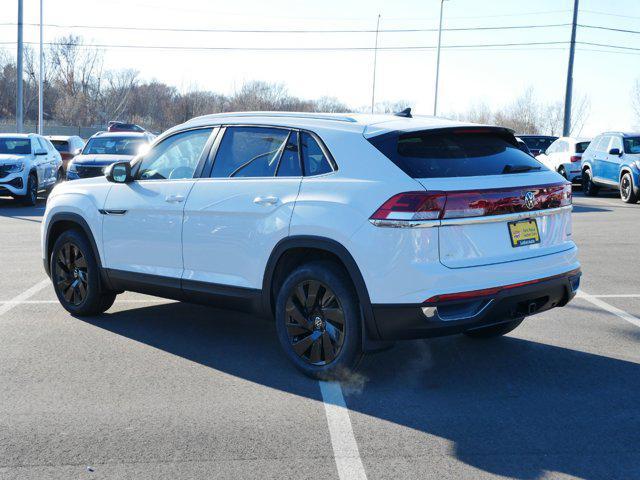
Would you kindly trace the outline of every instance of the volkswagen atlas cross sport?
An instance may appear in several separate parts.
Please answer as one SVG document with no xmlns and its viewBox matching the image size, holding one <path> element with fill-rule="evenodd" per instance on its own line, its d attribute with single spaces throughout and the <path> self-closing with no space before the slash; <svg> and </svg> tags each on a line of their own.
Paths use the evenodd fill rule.
<svg viewBox="0 0 640 480">
<path fill-rule="evenodd" d="M 571 230 L 571 187 L 563 178 L 520 150 L 512 132 L 504 128 L 472 125 L 433 118 L 287 113 L 240 113 L 197 117 L 160 135 L 146 154 L 111 166 L 103 177 L 63 183 L 51 195 L 42 224 L 43 261 L 62 306 L 75 315 L 96 315 L 109 309 L 118 294 L 126 290 L 254 312 L 275 319 L 277 336 L 288 358 L 306 374 L 323 378 L 354 367 L 364 351 L 376 349 L 394 340 L 463 333 L 477 339 L 502 335 L 516 328 L 525 317 L 567 304 L 579 286 L 580 270 Z"/>
</svg>

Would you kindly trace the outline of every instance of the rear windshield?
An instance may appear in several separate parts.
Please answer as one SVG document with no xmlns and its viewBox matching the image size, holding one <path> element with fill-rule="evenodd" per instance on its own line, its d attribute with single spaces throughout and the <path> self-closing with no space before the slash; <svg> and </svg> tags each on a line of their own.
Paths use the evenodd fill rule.
<svg viewBox="0 0 640 480">
<path fill-rule="evenodd" d="M 528 148 L 534 150 L 539 150 L 543 151 L 547 149 L 558 137 L 547 137 L 541 136 L 543 137 L 521 137 L 523 141 L 527 144 Z"/>
<path fill-rule="evenodd" d="M 31 145 L 29 139 L 21 138 L 0 138 L 0 154 L 11 154 L 20 155 L 31 154 Z"/>
<path fill-rule="evenodd" d="M 57 151 L 62 152 L 69 152 L 69 144 L 67 141 L 57 140 L 51 140 L 51 142 L 54 146 Z"/>
<path fill-rule="evenodd" d="M 96 155 L 124 155 L 133 156 L 138 154 L 142 147 L 148 143 L 145 138 L 137 137 L 117 137 L 111 136 L 109 137 L 95 137 L 90 139 L 82 151 L 83 155 L 93 154 Z"/>
<path fill-rule="evenodd" d="M 580 143 L 576 143 L 575 152 L 576 153 L 584 153 L 589 145 L 590 142 L 578 142 Z"/>
<path fill-rule="evenodd" d="M 372 144 L 407 174 L 414 178 L 431 178 L 496 175 L 521 171 L 538 170 L 543 168 L 541 163 L 519 149 L 514 137 L 505 133 L 489 131 L 474 133 L 466 131 L 446 130 L 444 131 L 423 131 L 402 134 L 398 132 L 385 134 L 369 139 Z"/>
</svg>

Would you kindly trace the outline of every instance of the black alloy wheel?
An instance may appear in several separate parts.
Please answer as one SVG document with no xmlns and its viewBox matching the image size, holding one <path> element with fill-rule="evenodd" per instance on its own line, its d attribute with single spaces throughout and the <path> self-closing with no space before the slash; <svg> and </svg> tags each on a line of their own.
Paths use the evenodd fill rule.
<svg viewBox="0 0 640 480">
<path fill-rule="evenodd" d="M 26 193 L 22 198 L 23 204 L 27 206 L 35 206 L 37 203 L 38 186 L 37 177 L 35 174 L 30 174 L 27 180 L 27 189 Z"/>
<path fill-rule="evenodd" d="M 50 273 L 56 295 L 62 306 L 73 315 L 84 316 L 96 315 L 104 312 L 112 306 L 116 298 L 117 293 L 106 288 L 102 283 L 98 261 L 86 235 L 77 229 L 71 229 L 62 233 L 55 242 L 52 249 L 50 259 Z"/>
<path fill-rule="evenodd" d="M 57 288 L 68 303 L 74 306 L 79 306 L 84 302 L 87 296 L 88 286 L 88 265 L 83 253 L 78 246 L 70 242 L 65 242 L 58 251 L 54 261 L 55 269 L 53 278 Z"/>
<path fill-rule="evenodd" d="M 635 203 L 639 200 L 634 190 L 633 181 L 630 173 L 625 173 L 622 177 L 620 181 L 620 195 L 622 200 L 626 203 Z"/>
<path fill-rule="evenodd" d="M 345 315 L 338 299 L 329 287 L 316 280 L 308 280 L 299 283 L 289 296 L 286 305 L 286 317 L 285 324 L 292 349 L 300 357 L 312 365 L 325 365 L 329 363 L 339 354 L 343 344 L 345 335 Z"/>
</svg>

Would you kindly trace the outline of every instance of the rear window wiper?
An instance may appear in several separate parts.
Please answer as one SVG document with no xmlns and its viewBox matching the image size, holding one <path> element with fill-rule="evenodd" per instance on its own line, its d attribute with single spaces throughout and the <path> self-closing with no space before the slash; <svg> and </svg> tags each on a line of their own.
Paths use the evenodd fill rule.
<svg viewBox="0 0 640 480">
<path fill-rule="evenodd" d="M 502 173 L 504 174 L 513 173 L 519 173 L 526 172 L 534 170 L 540 170 L 542 166 L 520 165 L 514 166 L 510 164 L 507 164 L 503 169 Z"/>
</svg>

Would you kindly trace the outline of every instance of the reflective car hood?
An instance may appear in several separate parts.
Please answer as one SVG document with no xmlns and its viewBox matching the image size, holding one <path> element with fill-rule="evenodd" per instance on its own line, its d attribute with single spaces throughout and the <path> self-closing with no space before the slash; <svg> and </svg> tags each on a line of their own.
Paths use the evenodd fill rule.
<svg viewBox="0 0 640 480">
<path fill-rule="evenodd" d="M 134 156 L 126 155 L 79 155 L 73 158 L 73 163 L 76 165 L 99 166 L 109 165 L 113 163 L 123 161 L 127 161 L 131 160 Z"/>
<path fill-rule="evenodd" d="M 0 154 L 0 164 L 13 163 L 14 163 L 18 161 L 26 161 L 30 155 L 24 155 L 4 154 Z"/>
</svg>

